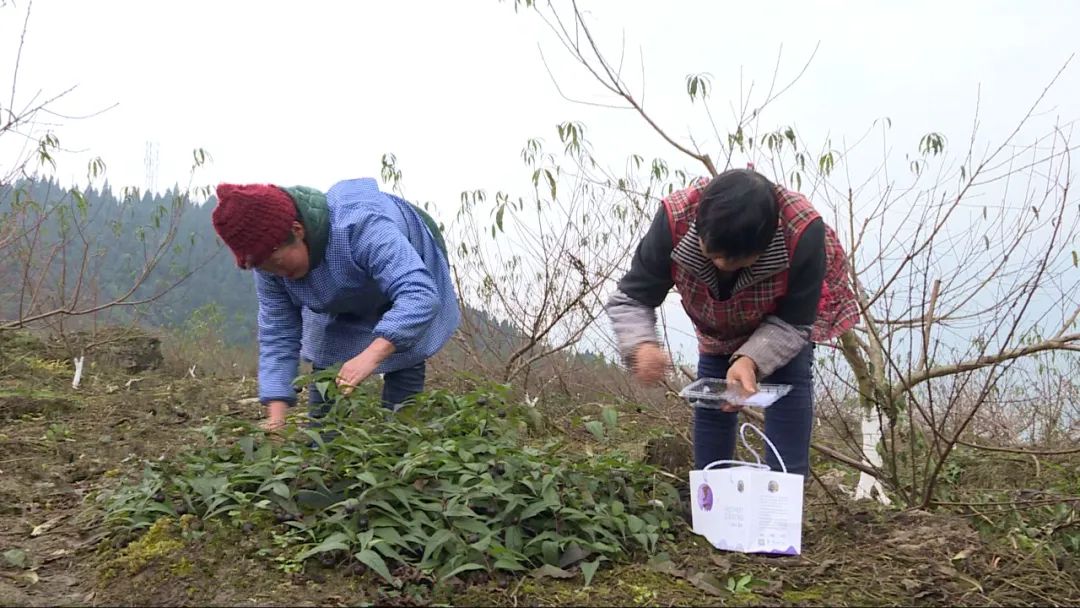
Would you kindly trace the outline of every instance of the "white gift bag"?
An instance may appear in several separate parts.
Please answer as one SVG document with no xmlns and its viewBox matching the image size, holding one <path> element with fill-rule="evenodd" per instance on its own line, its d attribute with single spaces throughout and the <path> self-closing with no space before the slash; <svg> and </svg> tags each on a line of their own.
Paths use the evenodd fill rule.
<svg viewBox="0 0 1080 608">
<path fill-rule="evenodd" d="M 723 460 L 710 463 L 702 470 L 692 470 L 689 477 L 692 503 L 692 523 L 694 532 L 703 536 L 716 548 L 729 551 L 794 555 L 801 554 L 801 541 L 804 479 L 802 475 L 788 473 L 782 458 L 773 444 L 760 429 L 747 422 L 740 426 L 740 437 L 744 446 L 753 454 L 757 463 Z M 747 442 L 745 434 L 747 427 L 753 429 L 773 451 L 784 472 L 772 472 Z M 721 469 L 712 468 L 723 464 L 740 465 Z"/>
</svg>

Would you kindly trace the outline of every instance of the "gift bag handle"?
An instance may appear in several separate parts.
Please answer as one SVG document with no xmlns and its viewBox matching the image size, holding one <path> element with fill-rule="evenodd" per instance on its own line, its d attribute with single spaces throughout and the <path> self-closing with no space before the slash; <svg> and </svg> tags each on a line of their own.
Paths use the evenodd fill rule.
<svg viewBox="0 0 1080 608">
<path fill-rule="evenodd" d="M 718 465 L 729 464 L 740 465 L 767 470 L 769 467 L 760 462 L 754 463 L 736 460 L 717 460 L 706 465 L 702 470 L 702 477 L 705 482 L 708 483 L 708 474 L 709 470 Z"/>
<path fill-rule="evenodd" d="M 756 468 L 768 469 L 768 466 L 760 462 L 754 463 L 736 460 L 718 460 L 712 462 L 705 466 L 702 470 L 705 471 L 709 470 L 718 465 L 729 464 L 734 464 L 748 466 Z"/>
<path fill-rule="evenodd" d="M 750 423 L 743 423 L 740 427 L 740 437 L 745 448 L 753 454 L 758 463 L 762 463 L 759 455 L 749 444 L 746 438 L 745 433 L 748 426 L 754 431 L 761 437 L 766 445 L 770 448 L 777 459 L 782 469 L 783 473 L 788 473 L 786 465 L 778 450 L 771 440 L 757 427 Z M 767 466 L 761 465 L 767 469 Z"/>
</svg>

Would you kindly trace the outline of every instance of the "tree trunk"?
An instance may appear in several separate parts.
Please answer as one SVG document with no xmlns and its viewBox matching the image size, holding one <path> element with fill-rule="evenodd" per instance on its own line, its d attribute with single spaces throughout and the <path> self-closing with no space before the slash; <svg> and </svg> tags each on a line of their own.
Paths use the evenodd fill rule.
<svg viewBox="0 0 1080 608">
<path fill-rule="evenodd" d="M 863 461 L 876 469 L 881 470 L 883 463 L 882 458 L 878 450 L 883 434 L 880 416 L 874 408 L 864 406 L 861 427 L 862 446 L 861 451 Z M 875 498 L 885 505 L 890 505 L 891 503 L 880 480 L 862 470 L 853 496 L 856 500 Z"/>
<path fill-rule="evenodd" d="M 882 470 L 883 461 L 878 450 L 883 434 L 880 414 L 885 413 L 892 422 L 895 412 L 890 411 L 880 412 L 882 391 L 875 380 L 872 369 L 854 334 L 849 330 L 840 337 L 841 348 L 855 375 L 859 393 L 859 398 L 863 413 L 861 424 L 862 445 L 861 446 L 861 462 L 878 471 Z M 855 493 L 855 499 L 874 497 L 884 504 L 892 504 L 878 478 L 862 470 Z M 876 497 L 873 490 L 877 488 Z"/>
</svg>

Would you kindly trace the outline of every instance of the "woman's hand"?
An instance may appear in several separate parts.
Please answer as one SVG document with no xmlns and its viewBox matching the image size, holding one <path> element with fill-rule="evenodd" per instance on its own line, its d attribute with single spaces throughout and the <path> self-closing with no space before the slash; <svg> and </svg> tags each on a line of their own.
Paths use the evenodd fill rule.
<svg viewBox="0 0 1080 608">
<path fill-rule="evenodd" d="M 664 378 L 671 364 L 670 359 L 657 343 L 646 342 L 639 345 L 634 353 L 633 370 L 634 377 L 641 383 L 647 386 L 656 385 Z"/>
<path fill-rule="evenodd" d="M 361 383 L 371 376 L 382 362 L 396 350 L 392 342 L 380 337 L 361 353 L 344 363 L 338 373 L 336 382 L 342 395 L 347 396 Z"/>
<path fill-rule="evenodd" d="M 365 353 L 361 353 L 344 363 L 340 369 L 336 379 L 338 387 L 342 395 L 347 395 L 372 374 L 377 367 L 378 363 L 374 362 L 370 356 L 365 357 Z"/>
<path fill-rule="evenodd" d="M 266 407 L 266 419 L 260 423 L 260 427 L 265 431 L 271 433 L 276 433 L 285 426 L 286 422 L 285 420 L 288 407 L 287 403 L 283 401 L 269 401 Z"/>
<path fill-rule="evenodd" d="M 745 393 L 748 396 L 758 392 L 757 381 L 757 372 L 756 363 L 750 358 L 746 356 L 739 356 L 729 367 L 726 379 L 729 386 L 735 390 Z M 743 406 L 731 404 L 724 404 L 721 408 L 722 411 L 729 412 L 736 412 L 742 409 Z"/>
</svg>

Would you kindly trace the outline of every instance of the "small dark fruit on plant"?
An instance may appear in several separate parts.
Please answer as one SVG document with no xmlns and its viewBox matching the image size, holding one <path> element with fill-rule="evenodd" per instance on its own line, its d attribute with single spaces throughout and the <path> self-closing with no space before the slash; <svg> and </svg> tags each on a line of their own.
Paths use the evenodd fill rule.
<svg viewBox="0 0 1080 608">
<path fill-rule="evenodd" d="M 176 514 L 181 516 L 190 513 L 188 508 L 185 504 L 181 504 L 176 506 L 175 510 Z"/>
<path fill-rule="evenodd" d="M 350 503 L 345 506 L 345 512 L 350 515 L 355 513 L 358 509 L 357 505 L 352 503 Z"/>
<path fill-rule="evenodd" d="M 166 496 L 163 492 L 159 491 L 159 492 L 155 493 L 153 497 L 153 501 L 161 503 L 166 500 Z"/>
<path fill-rule="evenodd" d="M 254 524 L 250 522 L 245 522 L 242 526 L 242 531 L 245 533 L 249 533 L 249 534 L 253 532 L 255 528 Z"/>
<path fill-rule="evenodd" d="M 499 418 L 506 418 L 507 414 L 505 410 L 499 410 L 497 414 Z"/>
<path fill-rule="evenodd" d="M 333 554 L 329 553 L 324 553 L 320 555 L 320 562 L 323 566 L 328 568 L 333 566 L 337 563 L 337 558 Z"/>
<path fill-rule="evenodd" d="M 355 563 L 352 567 L 352 574 L 355 576 L 361 576 L 365 574 L 367 570 L 366 565 L 362 563 Z"/>
<path fill-rule="evenodd" d="M 493 472 L 494 475 L 501 476 L 505 474 L 506 470 L 504 465 L 499 464 L 494 467 Z"/>
<path fill-rule="evenodd" d="M 369 525 L 369 520 L 366 516 L 362 516 L 358 518 L 357 523 L 358 527 L 362 530 L 366 530 Z"/>
<path fill-rule="evenodd" d="M 275 517 L 276 523 L 283 523 L 291 521 L 293 515 L 283 512 L 278 512 Z"/>
<path fill-rule="evenodd" d="M 486 405 L 489 401 L 488 397 L 486 396 L 481 396 L 476 399 L 476 404 L 482 406 Z"/>
</svg>

